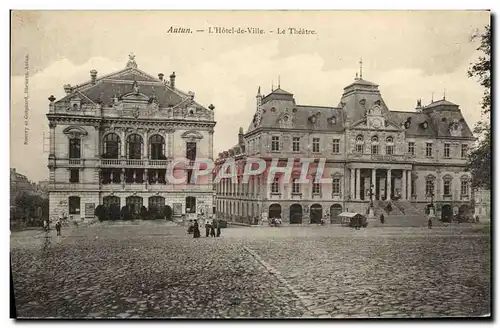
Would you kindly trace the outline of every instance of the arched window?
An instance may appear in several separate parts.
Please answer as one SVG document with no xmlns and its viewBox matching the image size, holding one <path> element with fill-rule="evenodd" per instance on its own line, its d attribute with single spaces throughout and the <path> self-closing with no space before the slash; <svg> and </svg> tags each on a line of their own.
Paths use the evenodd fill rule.
<svg viewBox="0 0 500 328">
<path fill-rule="evenodd" d="M 189 196 L 185 198 L 186 204 L 186 213 L 196 213 L 196 198 L 191 196 Z"/>
<path fill-rule="evenodd" d="M 69 210 L 68 212 L 70 215 L 75 214 L 80 214 L 80 197 L 76 196 L 70 196 L 68 199 Z"/>
<path fill-rule="evenodd" d="M 274 180 L 271 186 L 271 193 L 279 193 L 279 178 L 280 177 L 276 176 L 275 175 Z"/>
<path fill-rule="evenodd" d="M 428 175 L 426 178 L 425 189 L 427 198 L 428 197 L 432 197 L 430 196 L 434 194 L 434 183 L 435 177 L 431 175 Z"/>
<path fill-rule="evenodd" d="M 113 159 L 118 159 L 118 158 L 120 154 L 120 139 L 118 135 L 114 133 L 109 133 L 104 137 L 103 142 L 103 156 L 104 158 Z"/>
<path fill-rule="evenodd" d="M 130 196 L 126 198 L 126 204 L 129 208 L 130 212 L 133 213 L 137 214 L 140 213 L 141 210 L 143 205 L 143 198 L 138 196 Z"/>
<path fill-rule="evenodd" d="M 165 206 L 165 198 L 160 196 L 153 196 L 148 198 L 148 207 L 151 208 L 149 209 L 154 208 L 158 210 L 163 210 L 163 209 Z"/>
<path fill-rule="evenodd" d="M 386 138 L 386 144 L 387 142 L 386 149 L 386 154 L 389 155 L 393 155 L 394 153 L 394 142 L 393 137 L 390 136 Z"/>
<path fill-rule="evenodd" d="M 363 149 L 364 139 L 362 135 L 358 135 L 356 138 L 356 152 L 359 153 L 363 153 Z"/>
<path fill-rule="evenodd" d="M 127 154 L 129 159 L 142 159 L 143 140 L 141 136 L 137 134 L 133 134 L 128 136 L 127 141 L 127 150 L 128 154 Z"/>
<path fill-rule="evenodd" d="M 379 153 L 379 146 L 378 142 L 379 140 L 377 136 L 373 136 L 371 139 L 371 152 L 374 156 L 375 155 Z"/>
<path fill-rule="evenodd" d="M 452 181 L 453 177 L 449 175 L 445 175 L 443 178 L 443 195 L 448 196 L 452 195 L 451 194 Z"/>
<path fill-rule="evenodd" d="M 70 139 L 69 140 L 69 158 L 77 159 L 81 158 L 81 142 L 80 138 L 72 138 Z"/>
<path fill-rule="evenodd" d="M 149 147 L 150 159 L 157 160 L 162 160 L 166 159 L 165 154 L 165 142 L 164 138 L 160 135 L 157 134 L 150 137 L 149 142 Z"/>
</svg>

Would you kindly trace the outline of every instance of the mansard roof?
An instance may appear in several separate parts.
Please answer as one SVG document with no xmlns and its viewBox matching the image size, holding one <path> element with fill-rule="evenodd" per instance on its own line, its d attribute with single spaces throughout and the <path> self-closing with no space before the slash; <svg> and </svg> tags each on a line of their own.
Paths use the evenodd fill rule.
<svg viewBox="0 0 500 328">
<path fill-rule="evenodd" d="M 119 71 L 101 76 L 96 78 L 94 82 L 90 80 L 78 85 L 72 87 L 70 92 L 55 103 L 67 103 L 77 95 L 85 102 L 101 103 L 105 106 L 111 106 L 115 97 L 119 99 L 128 94 L 134 91 L 134 84 L 137 83 L 140 93 L 150 98 L 151 100 L 156 99 L 160 107 L 166 107 L 175 106 L 184 101 L 189 99 L 190 95 L 176 88 L 172 87 L 165 81 L 160 80 L 139 69 L 135 66 L 127 64 L 127 67 Z M 195 103 L 200 107 L 204 106 Z"/>
</svg>

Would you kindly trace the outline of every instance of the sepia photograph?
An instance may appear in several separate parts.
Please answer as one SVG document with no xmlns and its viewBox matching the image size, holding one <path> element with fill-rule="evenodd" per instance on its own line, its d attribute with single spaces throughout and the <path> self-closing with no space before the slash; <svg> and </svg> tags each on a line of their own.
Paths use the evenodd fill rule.
<svg viewBox="0 0 500 328">
<path fill-rule="evenodd" d="M 10 10 L 10 266 L 12 319 L 391 319 L 492 318 L 491 89 L 492 14 L 489 10 L 323 11 L 274 10 L 260 11 L 74 10 Z"/>
</svg>

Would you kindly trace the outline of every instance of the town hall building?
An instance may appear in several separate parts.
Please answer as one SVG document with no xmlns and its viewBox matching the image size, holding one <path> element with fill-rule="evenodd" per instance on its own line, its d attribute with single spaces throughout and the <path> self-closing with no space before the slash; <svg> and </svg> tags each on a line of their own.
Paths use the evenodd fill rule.
<svg viewBox="0 0 500 328">
<path fill-rule="evenodd" d="M 216 164 L 220 167 L 229 159 L 244 164 L 249 157 L 259 157 L 269 162 L 276 158 L 282 161 L 289 158 L 326 158 L 326 163 L 323 175 L 332 179 L 331 183 L 323 184 L 312 181 L 307 184 L 298 183 L 300 173 L 294 171 L 290 181 L 285 181 L 279 174 L 269 184 L 263 175 L 251 177 L 248 184 L 233 184 L 229 178 L 222 179 L 217 185 L 216 208 L 218 215 L 229 220 L 246 221 L 257 216 L 280 217 L 286 223 L 319 223 L 322 217 L 333 223 L 341 222 L 338 214 L 344 211 L 366 213 L 372 200 L 376 215 L 424 215 L 431 204 L 435 207 L 437 217 L 449 221 L 453 215 L 469 211 L 471 203 L 471 174 L 465 171 L 467 155 L 475 139 L 457 104 L 443 99 L 423 106 L 419 100 L 413 111 L 392 111 L 384 100 L 377 84 L 364 80 L 361 76 L 345 87 L 338 106 L 321 106 L 299 105 L 293 94 L 278 87 L 265 96 L 257 92 L 255 114 L 246 131 L 240 130 L 237 144 L 232 148 L 219 154 Z"/>
</svg>

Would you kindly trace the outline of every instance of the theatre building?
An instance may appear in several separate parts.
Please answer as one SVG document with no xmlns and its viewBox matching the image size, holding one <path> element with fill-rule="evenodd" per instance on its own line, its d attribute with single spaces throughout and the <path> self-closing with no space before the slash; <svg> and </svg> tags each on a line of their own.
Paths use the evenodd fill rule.
<svg viewBox="0 0 500 328">
<path fill-rule="evenodd" d="M 338 214 L 344 211 L 367 213 L 371 197 L 376 215 L 423 216 L 431 202 L 435 207 L 437 217 L 447 221 L 456 213 L 466 214 L 470 209 L 471 202 L 470 173 L 465 171 L 467 153 L 475 139 L 458 105 L 444 99 L 423 105 L 418 101 L 415 109 L 400 111 L 391 109 L 382 97 L 377 84 L 356 77 L 354 82 L 345 87 L 337 106 L 321 106 L 299 105 L 293 94 L 278 87 L 266 96 L 257 92 L 255 114 L 246 131 L 240 130 L 237 144 L 232 148 L 219 154 L 216 162 L 219 167 L 230 159 L 242 164 L 250 157 L 260 157 L 269 162 L 273 159 L 302 158 L 326 158 L 326 164 L 323 176 L 333 179 L 328 183 L 318 183 L 298 184 L 298 173 L 294 172 L 290 181 L 286 181 L 279 175 L 269 185 L 262 176 L 253 177 L 248 184 L 232 184 L 228 177 L 217 184 L 216 210 L 220 216 L 231 220 L 246 220 L 250 217 L 257 216 L 281 217 L 285 223 L 318 223 L 323 216 L 329 222 L 340 223 Z"/>
<path fill-rule="evenodd" d="M 193 92 L 185 93 L 177 88 L 175 71 L 167 81 L 161 72 L 156 78 L 138 69 L 134 56 L 130 56 L 125 68 L 117 72 L 100 76 L 96 70 L 90 71 L 90 80 L 76 86 L 64 85 L 65 94 L 59 101 L 51 95 L 48 116 L 50 130 L 49 183 L 50 215 L 54 217 L 65 215 L 78 219 L 94 216 L 94 208 L 100 204 L 107 206 L 115 204 L 121 207 L 128 205 L 137 210 L 154 206 L 163 208 L 168 217 L 178 217 L 186 213 L 212 212 L 213 192 L 211 183 L 193 185 L 188 183 L 177 185 L 169 184 L 166 178 L 166 168 L 173 158 L 189 158 L 188 164 L 175 168 L 186 176 L 192 173 L 192 162 L 197 158 L 213 158 L 214 106 L 204 107 L 195 101 Z"/>
</svg>

